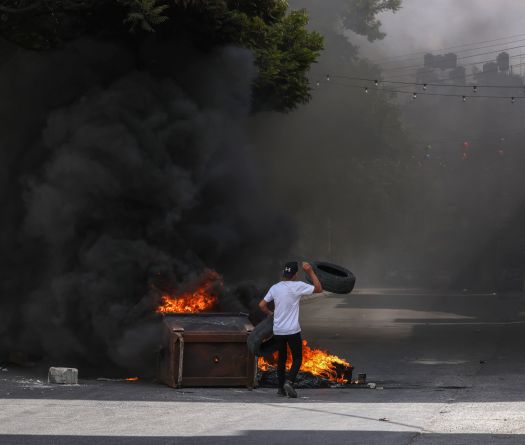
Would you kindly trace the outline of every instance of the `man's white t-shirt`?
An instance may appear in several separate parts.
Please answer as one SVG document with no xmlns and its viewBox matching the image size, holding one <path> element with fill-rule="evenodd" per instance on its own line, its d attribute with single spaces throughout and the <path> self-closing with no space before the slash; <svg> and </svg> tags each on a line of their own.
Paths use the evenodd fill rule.
<svg viewBox="0 0 525 445">
<path fill-rule="evenodd" d="M 275 335 L 289 335 L 297 333 L 301 331 L 299 323 L 299 302 L 302 295 L 308 295 L 314 292 L 314 286 L 300 281 L 281 281 L 270 288 L 264 299 L 267 303 L 273 301 L 275 305 L 273 331 Z"/>
</svg>

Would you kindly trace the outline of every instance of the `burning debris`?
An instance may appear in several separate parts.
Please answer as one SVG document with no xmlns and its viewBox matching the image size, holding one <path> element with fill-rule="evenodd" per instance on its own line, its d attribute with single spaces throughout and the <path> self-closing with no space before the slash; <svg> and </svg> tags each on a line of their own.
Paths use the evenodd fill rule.
<svg viewBox="0 0 525 445">
<path fill-rule="evenodd" d="M 297 387 L 328 387 L 335 384 L 344 385 L 351 381 L 353 367 L 349 362 L 339 357 L 321 349 L 313 349 L 309 347 L 307 341 L 303 339 L 303 359 L 297 381 Z M 260 357 L 258 360 L 258 367 L 260 374 L 259 382 L 263 386 L 277 386 L 277 379 L 276 370 L 278 354 L 276 351 L 270 358 Z M 286 366 L 288 369 L 292 363 L 292 359 L 290 351 L 288 351 Z"/>
<path fill-rule="evenodd" d="M 139 377 L 119 378 L 113 378 L 99 377 L 95 380 L 99 381 L 110 382 L 134 382 L 139 381 Z"/>
<path fill-rule="evenodd" d="M 161 305 L 157 307 L 156 312 L 162 314 L 185 313 L 197 313 L 211 311 L 217 307 L 218 301 L 218 289 L 223 287 L 222 277 L 217 272 L 209 270 L 205 275 L 200 285 L 194 290 L 173 296 L 164 294 L 161 298 Z"/>
<path fill-rule="evenodd" d="M 243 366 L 242 372 L 229 365 L 220 371 L 228 374 L 227 379 L 212 378 L 219 368 L 219 363 L 232 363 L 232 358 L 224 355 L 223 346 L 213 342 L 204 347 L 216 334 L 228 339 L 229 347 L 237 348 L 237 359 L 245 355 L 248 362 L 255 360 L 246 347 L 247 333 L 251 331 L 251 327 L 246 332 L 246 326 L 251 326 L 243 316 L 230 313 L 218 312 L 220 294 L 224 286 L 221 276 L 217 272 L 209 270 L 192 290 L 182 292 L 166 289 L 162 290 L 161 304 L 156 308 L 156 313 L 164 315 L 164 320 L 170 340 L 166 341 L 159 357 L 159 379 L 170 386 L 179 387 L 190 382 L 205 386 L 211 384 L 219 385 L 230 384 L 235 380 L 235 384 L 252 385 L 255 376 L 240 376 L 247 366 Z M 351 380 L 353 366 L 348 361 L 320 349 L 311 348 L 303 339 L 303 360 L 298 379 L 298 387 L 303 388 L 329 387 L 336 385 L 344 385 Z M 270 357 L 259 357 L 258 368 L 257 383 L 262 386 L 277 386 L 277 351 Z M 201 340 L 201 351 L 190 344 L 196 341 L 196 332 L 204 335 Z M 189 360 L 200 363 L 198 377 L 193 375 L 195 366 L 185 365 Z M 185 377 L 179 367 L 173 366 L 174 362 L 183 363 L 187 368 Z M 287 367 L 291 367 L 292 355 L 288 354 Z M 239 350 L 240 345 L 232 346 L 239 342 L 243 344 Z M 205 370 L 205 375 L 199 375 Z M 235 373 L 237 380 L 232 377 Z M 212 368 L 208 369 L 211 362 Z M 237 326 L 239 319 L 241 323 Z"/>
</svg>

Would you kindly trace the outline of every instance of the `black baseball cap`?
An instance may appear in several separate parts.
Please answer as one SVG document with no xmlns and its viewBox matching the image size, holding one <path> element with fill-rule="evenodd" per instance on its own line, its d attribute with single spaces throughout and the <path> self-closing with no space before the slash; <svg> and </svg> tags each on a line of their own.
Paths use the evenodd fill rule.
<svg viewBox="0 0 525 445">
<path fill-rule="evenodd" d="M 298 262 L 296 261 L 291 261 L 293 262 L 288 262 L 284 265 L 283 272 L 283 277 L 288 278 L 292 278 L 298 271 Z"/>
</svg>

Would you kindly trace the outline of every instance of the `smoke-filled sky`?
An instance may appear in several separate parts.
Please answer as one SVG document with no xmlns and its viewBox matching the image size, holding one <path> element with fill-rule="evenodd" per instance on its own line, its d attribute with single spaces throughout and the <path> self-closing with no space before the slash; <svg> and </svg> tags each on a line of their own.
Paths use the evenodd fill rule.
<svg viewBox="0 0 525 445">
<path fill-rule="evenodd" d="M 372 55 L 395 55 L 422 50 L 432 50 L 457 45 L 465 44 L 525 33 L 525 2 L 519 0 L 404 0 L 400 11 L 394 14 L 390 13 L 382 13 L 379 18 L 383 24 L 382 30 L 388 35 L 383 41 L 378 41 L 371 44 L 364 39 L 359 39 L 352 35 L 352 41 L 359 41 L 364 53 Z"/>
<path fill-rule="evenodd" d="M 464 66 L 468 74 L 468 85 L 479 79 L 472 74 L 472 63 L 496 59 L 498 53 L 509 46 L 520 46 L 525 60 L 525 2 L 514 0 L 404 0 L 400 12 L 380 15 L 386 39 L 371 43 L 349 31 L 347 40 L 338 38 L 338 22 L 348 2 L 335 0 L 319 3 L 312 0 L 294 0 L 292 7 L 305 7 L 311 14 L 311 27 L 322 32 L 325 38 L 325 49 L 319 62 L 312 70 L 312 79 L 322 79 L 325 73 L 333 74 L 332 82 L 320 82 L 310 103 L 287 116 L 272 116 L 260 124 L 253 139 L 266 161 L 269 181 L 277 185 L 276 203 L 283 199 L 283 189 L 289 196 L 285 210 L 297 217 L 300 254 L 344 264 L 358 274 L 358 283 L 488 288 L 499 288 L 522 283 L 525 260 L 525 239 L 519 229 L 525 216 L 522 175 L 521 125 L 525 102 L 469 100 L 465 103 L 453 97 L 419 97 L 414 101 L 409 87 L 408 95 L 392 97 L 376 95 L 370 82 L 371 94 L 362 93 L 366 82 L 337 79 L 337 75 L 415 81 L 417 67 L 423 65 L 423 53 L 407 62 L 405 58 L 399 64 L 413 67 L 404 72 L 405 80 L 385 64 L 379 68 L 359 58 L 358 53 L 373 61 L 419 51 L 434 51 L 451 46 L 470 45 L 458 51 L 458 65 Z M 512 81 L 521 90 L 520 47 L 510 51 L 513 72 L 495 72 L 487 84 L 502 85 Z M 448 93 L 471 94 L 471 86 Z M 494 39 L 502 39 L 488 49 L 472 50 L 477 47 L 490 45 Z M 450 72 L 443 70 L 435 74 L 446 79 Z M 289 165 L 300 165 L 296 175 Z M 467 140 L 468 151 L 465 155 L 463 143 Z M 504 90 L 496 93 L 506 96 L 510 93 Z"/>
</svg>

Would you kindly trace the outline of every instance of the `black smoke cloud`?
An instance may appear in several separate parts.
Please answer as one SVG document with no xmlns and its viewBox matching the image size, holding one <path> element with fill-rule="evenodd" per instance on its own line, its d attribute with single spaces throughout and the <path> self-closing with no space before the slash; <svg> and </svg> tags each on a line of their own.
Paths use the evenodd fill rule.
<svg viewBox="0 0 525 445">
<path fill-rule="evenodd" d="M 133 52 L 113 45 L 91 42 L 78 42 L 48 55 L 10 50 L 0 67 L 2 131 L 0 137 L 2 152 L 2 245 L 0 323 L 0 352 L 21 351 L 64 363 L 104 364 L 134 370 L 150 356 L 159 337 L 154 310 L 159 298 L 151 284 L 160 279 L 182 289 L 195 283 L 207 268 L 216 268 L 230 284 L 264 276 L 286 250 L 289 240 L 289 224 L 273 212 L 264 194 L 243 128 L 250 109 L 250 87 L 255 73 L 250 52 L 236 48 L 224 48 L 203 56 L 186 47 L 152 45 Z M 243 285 L 224 293 L 223 307 L 248 307 L 255 288 Z"/>
</svg>

